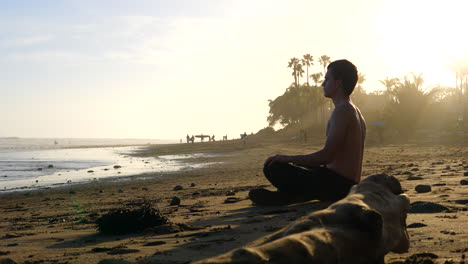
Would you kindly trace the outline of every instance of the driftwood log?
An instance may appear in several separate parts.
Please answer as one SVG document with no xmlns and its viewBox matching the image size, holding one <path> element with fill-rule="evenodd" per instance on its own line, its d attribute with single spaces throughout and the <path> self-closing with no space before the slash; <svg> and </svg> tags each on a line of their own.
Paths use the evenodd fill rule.
<svg viewBox="0 0 468 264">
<path fill-rule="evenodd" d="M 347 197 L 331 205 L 326 209 L 314 212 L 301 218 L 275 233 L 261 245 L 243 247 L 218 256 L 196 262 L 197 263 L 283 263 L 291 264 L 314 263 L 318 264 L 339 263 L 359 264 L 364 263 L 384 263 L 384 257 L 388 252 L 403 253 L 409 250 L 409 241 L 406 229 L 406 218 L 409 208 L 409 198 L 403 193 L 400 183 L 395 177 L 382 174 L 377 174 L 368 177 L 356 185 L 352 187 Z"/>
</svg>

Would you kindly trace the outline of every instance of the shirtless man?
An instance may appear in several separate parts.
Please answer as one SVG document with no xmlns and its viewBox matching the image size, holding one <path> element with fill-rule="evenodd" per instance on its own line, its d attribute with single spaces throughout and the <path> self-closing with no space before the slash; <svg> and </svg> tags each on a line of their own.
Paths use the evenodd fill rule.
<svg viewBox="0 0 468 264">
<path fill-rule="evenodd" d="M 279 191 L 271 191 L 264 189 L 254 189 L 249 192 L 250 199 L 257 205 L 283 205 L 316 199 L 324 201 L 337 201 L 346 196 L 351 186 L 358 183 L 361 177 L 363 154 L 366 131 L 365 121 L 358 108 L 350 101 L 350 95 L 354 89 L 358 78 L 356 67 L 350 62 L 346 60 L 338 60 L 330 64 L 323 83 L 325 97 L 332 99 L 335 108 L 328 122 L 326 134 L 327 138 L 325 145 L 320 151 L 305 155 L 276 155 L 268 158 L 264 165 L 264 175 Z"/>
</svg>

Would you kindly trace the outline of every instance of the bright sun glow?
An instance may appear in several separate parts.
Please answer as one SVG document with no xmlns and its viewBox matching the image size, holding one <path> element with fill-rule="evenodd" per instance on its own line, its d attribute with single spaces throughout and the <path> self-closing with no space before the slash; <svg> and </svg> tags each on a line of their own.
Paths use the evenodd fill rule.
<svg viewBox="0 0 468 264">
<path fill-rule="evenodd" d="M 437 84 L 454 86 L 455 78 L 450 66 L 454 61 L 468 54 L 468 35 L 462 30 L 464 22 L 463 18 L 468 6 L 468 1 L 446 1 L 442 4 L 436 1 L 389 1 L 387 6 L 384 6 L 385 13 L 380 16 L 377 22 L 380 34 L 380 50 L 393 66 L 388 70 L 396 75 L 400 75 L 408 72 L 423 73 L 427 84 Z"/>
</svg>

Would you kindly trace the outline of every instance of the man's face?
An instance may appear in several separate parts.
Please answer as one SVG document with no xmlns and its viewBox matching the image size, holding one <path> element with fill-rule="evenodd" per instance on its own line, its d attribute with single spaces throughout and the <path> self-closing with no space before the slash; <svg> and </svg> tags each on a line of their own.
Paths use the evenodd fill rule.
<svg viewBox="0 0 468 264">
<path fill-rule="evenodd" d="M 336 93 L 338 89 L 338 82 L 334 79 L 332 74 L 330 70 L 328 70 L 325 76 L 325 79 L 322 85 L 324 90 L 324 96 L 328 98 L 333 98 Z"/>
</svg>

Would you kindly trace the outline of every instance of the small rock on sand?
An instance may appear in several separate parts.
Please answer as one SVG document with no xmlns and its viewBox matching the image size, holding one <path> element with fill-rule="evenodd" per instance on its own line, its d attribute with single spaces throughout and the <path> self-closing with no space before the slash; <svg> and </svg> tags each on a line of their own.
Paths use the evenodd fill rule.
<svg viewBox="0 0 468 264">
<path fill-rule="evenodd" d="M 406 179 L 409 180 L 421 180 L 425 178 L 418 176 L 417 176 L 410 176 Z"/>
<path fill-rule="evenodd" d="M 410 208 L 409 213 L 437 213 L 447 211 L 449 211 L 449 208 L 440 204 L 435 203 L 431 202 L 419 201 L 417 201 L 412 203 Z"/>
<path fill-rule="evenodd" d="M 178 185 L 174 187 L 173 190 L 176 191 L 183 190 L 183 187 L 180 185 Z"/>
<path fill-rule="evenodd" d="M 240 198 L 236 197 L 231 197 L 227 198 L 224 202 L 225 203 L 235 203 L 240 201 Z"/>
<path fill-rule="evenodd" d="M 114 165 L 113 167 L 114 169 L 118 169 L 122 167 L 119 165 Z"/>
<path fill-rule="evenodd" d="M 462 179 L 460 182 L 461 185 L 468 185 L 468 180 L 466 179 Z"/>
<path fill-rule="evenodd" d="M 464 172 L 464 176 L 468 176 L 468 172 Z"/>
<path fill-rule="evenodd" d="M 89 173 L 93 173 L 95 171 L 91 170 L 86 171 Z"/>
<path fill-rule="evenodd" d="M 418 193 L 424 193 L 431 192 L 431 186 L 429 185 L 418 185 L 415 187 L 415 191 Z"/>
<path fill-rule="evenodd" d="M 175 196 L 174 196 L 171 201 L 170 204 L 171 205 L 169 206 L 180 205 L 181 201 L 180 198 L 179 198 Z"/>
<path fill-rule="evenodd" d="M 420 223 L 413 223 L 409 225 L 408 224 L 407 228 L 418 228 L 427 226 L 426 224 Z"/>
</svg>

